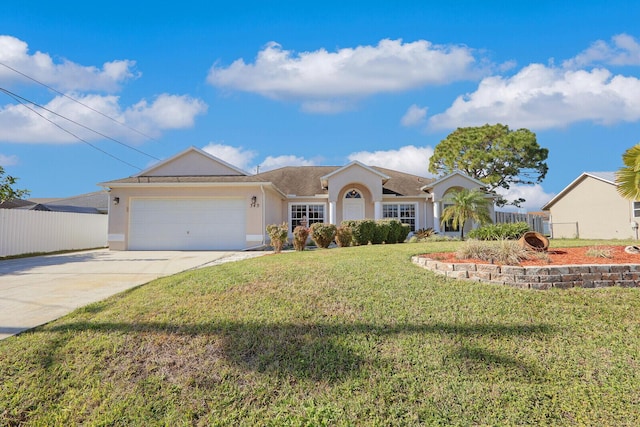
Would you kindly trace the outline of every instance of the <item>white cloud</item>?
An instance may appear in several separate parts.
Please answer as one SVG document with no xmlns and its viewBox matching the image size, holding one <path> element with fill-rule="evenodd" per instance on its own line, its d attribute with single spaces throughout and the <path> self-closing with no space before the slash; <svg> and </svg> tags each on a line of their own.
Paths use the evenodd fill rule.
<svg viewBox="0 0 640 427">
<path fill-rule="evenodd" d="M 451 106 L 443 113 L 432 116 L 429 121 L 430 127 L 438 129 L 451 129 L 463 126 L 478 126 L 487 123 L 507 123 L 513 128 L 523 127 L 537 129 L 557 128 L 581 121 L 591 121 L 601 124 L 611 124 L 625 121 L 630 122 L 640 120 L 640 80 L 635 77 L 615 76 L 606 69 L 580 70 L 574 71 L 537 64 L 533 64 L 524 68 L 510 78 L 496 76 L 484 78 L 474 93 L 458 97 Z"/>
<path fill-rule="evenodd" d="M 0 166 L 5 167 L 14 165 L 18 163 L 18 157 L 14 155 L 9 155 L 9 156 L 1 154 L 0 155 Z"/>
<path fill-rule="evenodd" d="M 313 166 L 316 164 L 314 160 L 307 159 L 293 155 L 282 155 L 280 156 L 270 156 L 266 157 L 264 161 L 260 165 L 260 172 L 265 172 L 269 170 L 272 170 L 287 166 Z"/>
<path fill-rule="evenodd" d="M 184 95 L 161 94 L 150 103 L 144 99 L 125 111 L 124 115 L 126 121 L 131 123 L 138 129 L 142 128 L 157 129 L 175 129 L 188 128 L 194 125 L 195 117 L 206 112 L 208 107 L 202 100 L 197 99 Z"/>
<path fill-rule="evenodd" d="M 48 53 L 36 52 L 30 55 L 27 43 L 17 38 L 6 35 L 0 35 L 0 62 L 43 83 L 62 91 L 87 91 L 96 90 L 112 92 L 119 89 L 121 84 L 130 79 L 138 77 L 139 73 L 133 71 L 136 62 L 128 60 L 116 60 L 104 63 L 101 68 L 93 66 L 83 66 L 67 60 L 56 63 Z M 30 84 L 36 83 L 6 67 L 0 65 L 0 83 L 4 85 L 15 82 Z"/>
<path fill-rule="evenodd" d="M 228 68 L 216 64 L 210 69 L 207 80 L 213 86 L 255 93 L 274 99 L 304 101 L 306 111 L 332 112 L 340 102 L 340 98 L 354 99 L 378 93 L 399 92 L 429 85 L 441 85 L 456 81 L 479 77 L 479 71 L 472 50 L 463 46 L 450 46 L 436 45 L 424 40 L 408 43 L 397 40 L 383 39 L 375 46 L 360 46 L 353 48 L 345 48 L 332 52 L 322 49 L 310 52 L 297 53 L 284 49 L 275 42 L 268 43 L 258 54 L 254 63 L 245 63 L 243 59 L 235 60 Z"/>
<path fill-rule="evenodd" d="M 254 161 L 258 155 L 256 151 L 228 145 L 221 143 L 213 142 L 203 148 L 203 150 L 241 169 L 254 174 L 259 168 L 259 172 L 264 172 L 287 166 L 312 166 L 316 164 L 315 160 L 310 160 L 294 155 L 268 156 L 261 162 L 257 165 Z"/>
<path fill-rule="evenodd" d="M 377 166 L 400 171 L 407 173 L 425 177 L 430 177 L 431 175 L 428 171 L 429 159 L 433 153 L 433 148 L 429 147 L 417 147 L 411 145 L 400 148 L 396 150 L 378 151 L 373 152 L 363 151 L 350 154 L 347 158 L 351 161 L 356 160 L 370 166 Z"/>
<path fill-rule="evenodd" d="M 427 107 L 422 108 L 413 103 L 409 108 L 405 114 L 401 119 L 401 124 L 406 127 L 417 126 L 424 124 L 426 121 Z"/>
<path fill-rule="evenodd" d="M 640 65 L 640 45 L 632 36 L 625 34 L 620 34 L 613 37 L 611 43 L 601 40 L 596 41 L 588 48 L 573 58 L 563 62 L 564 68 L 574 68 L 585 67 L 594 64 L 623 65 Z"/>
<path fill-rule="evenodd" d="M 196 116 L 205 112 L 208 108 L 203 101 L 185 96 L 161 94 L 151 102 L 143 100 L 132 106 L 124 109 L 119 104 L 119 97 L 112 95 L 105 96 L 72 94 L 72 97 L 95 110 L 143 133 L 158 137 L 162 130 L 186 128 L 192 126 Z M 21 105 L 10 104 L 0 107 L 0 140 L 5 142 L 24 143 L 68 143 L 79 142 L 76 138 L 50 123 L 47 119 L 53 122 L 86 140 L 97 140 L 105 138 L 78 126 L 51 113 L 31 106 L 46 119 Z M 124 126 L 120 126 L 105 117 L 66 97 L 57 96 L 43 107 L 58 114 L 111 137 L 119 139 L 139 140 L 141 135 Z"/>
<path fill-rule="evenodd" d="M 221 159 L 230 164 L 248 172 L 255 172 L 255 169 L 251 165 L 257 154 L 254 150 L 246 150 L 242 147 L 236 147 L 213 142 L 204 147 L 203 146 L 203 151 Z"/>
<path fill-rule="evenodd" d="M 512 206 L 507 206 L 499 208 L 500 211 L 518 211 L 523 210 L 526 212 L 531 212 L 540 211 L 541 207 L 551 200 L 555 195 L 555 193 L 546 193 L 540 184 L 536 184 L 532 185 L 514 185 L 509 189 L 498 188 L 495 190 L 509 201 L 511 201 L 522 198 L 526 200 L 522 205 L 522 210 Z"/>
</svg>

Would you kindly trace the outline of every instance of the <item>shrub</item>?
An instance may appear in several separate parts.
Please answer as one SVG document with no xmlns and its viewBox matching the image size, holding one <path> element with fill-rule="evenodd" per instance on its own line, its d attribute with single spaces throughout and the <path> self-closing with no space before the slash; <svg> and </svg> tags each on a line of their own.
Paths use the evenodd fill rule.
<svg viewBox="0 0 640 427">
<path fill-rule="evenodd" d="M 469 239 L 463 243 L 456 252 L 456 257 L 460 259 L 466 259 L 473 258 L 491 262 L 492 263 L 510 265 L 518 265 L 521 261 L 529 258 L 530 252 L 519 244 L 519 242 L 512 240 L 502 240 L 491 242 L 482 241 L 474 239 Z"/>
<path fill-rule="evenodd" d="M 293 246 L 296 251 L 303 251 L 307 243 L 307 240 L 310 232 L 309 228 L 302 226 L 296 226 L 293 232 Z"/>
<path fill-rule="evenodd" d="M 374 235 L 372 241 L 373 244 L 380 244 L 384 242 L 389 242 L 388 238 L 391 226 L 388 220 L 379 220 L 375 222 Z"/>
<path fill-rule="evenodd" d="M 613 256 L 613 252 L 612 248 L 596 246 L 595 247 L 591 247 L 586 250 L 585 255 L 590 257 L 603 258 L 612 258 Z"/>
<path fill-rule="evenodd" d="M 366 219 L 364 220 L 351 220 L 343 221 L 341 225 L 344 225 L 350 227 L 353 235 L 353 243 L 356 245 L 366 245 L 373 241 L 374 237 L 374 231 L 376 226 L 375 221 Z"/>
<path fill-rule="evenodd" d="M 401 223 L 401 231 L 399 237 L 398 235 L 397 243 L 403 243 L 407 238 L 411 231 L 411 226 L 408 224 Z"/>
<path fill-rule="evenodd" d="M 285 244 L 288 242 L 288 225 L 284 221 L 281 225 L 273 224 L 267 225 L 266 230 L 270 238 L 270 244 L 273 248 L 275 253 L 280 253 Z"/>
<path fill-rule="evenodd" d="M 332 224 L 315 223 L 310 226 L 311 237 L 319 248 L 327 248 L 334 240 L 336 233 L 336 226 Z"/>
<path fill-rule="evenodd" d="M 402 223 L 397 220 L 393 219 L 391 220 L 387 220 L 389 224 L 390 228 L 388 236 L 387 243 L 395 244 L 405 239 L 399 240 L 403 232 L 402 227 Z"/>
<path fill-rule="evenodd" d="M 517 240 L 525 233 L 531 229 L 526 222 L 516 222 L 514 223 L 502 223 L 486 225 L 470 231 L 468 235 L 469 238 L 479 240 L 502 240 L 506 239 L 511 240 Z"/>
<path fill-rule="evenodd" d="M 335 240 L 336 244 L 340 247 L 347 247 L 351 245 L 353 236 L 351 228 L 345 225 L 341 225 L 336 228 L 336 235 Z"/>
<path fill-rule="evenodd" d="M 435 232 L 433 228 L 429 227 L 430 228 L 425 228 L 419 229 L 415 231 L 413 236 L 414 236 L 418 239 L 425 239 L 430 237 L 435 234 Z"/>
</svg>

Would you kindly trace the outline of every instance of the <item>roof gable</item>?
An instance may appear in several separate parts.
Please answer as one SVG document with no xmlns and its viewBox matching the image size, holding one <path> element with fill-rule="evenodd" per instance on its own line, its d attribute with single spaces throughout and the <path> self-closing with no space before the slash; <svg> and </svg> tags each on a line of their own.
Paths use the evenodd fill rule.
<svg viewBox="0 0 640 427">
<path fill-rule="evenodd" d="M 615 187 L 617 187 L 615 180 L 615 172 L 584 172 L 579 176 L 548 202 L 544 205 L 541 209 L 545 211 L 550 209 L 552 205 L 556 203 L 565 196 L 577 186 L 585 180 L 589 178 L 595 179 L 609 184 Z"/>
<path fill-rule="evenodd" d="M 442 177 L 438 178 L 429 184 L 423 187 L 425 189 L 431 189 L 443 183 L 456 177 L 462 178 L 477 186 L 482 187 L 486 187 L 486 183 L 479 180 L 471 177 L 464 173 L 458 170 Z"/>
<path fill-rule="evenodd" d="M 189 148 L 167 159 L 166 159 L 135 175 L 136 177 L 145 176 L 196 176 L 200 175 L 217 176 L 246 176 L 247 173 L 236 167 L 218 158 L 195 147 L 189 147 Z"/>
<path fill-rule="evenodd" d="M 350 169 L 358 168 L 364 171 L 364 172 L 376 175 L 381 179 L 383 183 L 387 181 L 390 177 L 383 173 L 356 160 L 357 161 L 353 161 L 346 165 L 337 169 L 326 175 L 321 177 L 321 184 L 323 188 L 327 188 L 329 180 L 334 177 L 345 172 Z"/>
</svg>

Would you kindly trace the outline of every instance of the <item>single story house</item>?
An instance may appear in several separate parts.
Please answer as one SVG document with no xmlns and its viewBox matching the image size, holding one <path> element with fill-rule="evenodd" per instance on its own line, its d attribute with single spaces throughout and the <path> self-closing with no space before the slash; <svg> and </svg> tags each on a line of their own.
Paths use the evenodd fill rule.
<svg viewBox="0 0 640 427">
<path fill-rule="evenodd" d="M 545 211 L 550 211 L 551 238 L 617 239 L 637 239 L 638 222 L 640 221 L 640 201 L 631 201 L 624 198 L 618 193 L 614 172 L 584 172 L 541 208 Z"/>
<path fill-rule="evenodd" d="M 431 227 L 440 233 L 458 235 L 458 231 L 440 227 L 440 214 L 446 206 L 443 199 L 449 191 L 461 188 L 479 188 L 484 184 L 458 171 L 436 180 L 353 161 L 345 166 L 314 166 L 286 167 L 252 175 L 193 146 L 133 176 L 99 184 L 108 190 L 110 195 L 108 245 L 113 250 L 239 250 L 262 246 L 267 243 L 266 225 L 286 222 L 291 232 L 299 224 L 321 222 L 339 225 L 343 220 L 395 218 L 410 225 L 412 230 Z"/>
<path fill-rule="evenodd" d="M 14 209 L 57 212 L 82 213 L 93 214 L 108 214 L 109 194 L 103 190 L 65 198 L 33 198 L 26 200 L 18 199 L 14 199 L 0 203 L 0 209 Z"/>
</svg>

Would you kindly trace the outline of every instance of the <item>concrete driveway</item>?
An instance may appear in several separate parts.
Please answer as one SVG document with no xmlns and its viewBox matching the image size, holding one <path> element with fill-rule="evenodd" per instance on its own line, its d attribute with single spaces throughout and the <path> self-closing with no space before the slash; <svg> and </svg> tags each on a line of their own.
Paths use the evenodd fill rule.
<svg viewBox="0 0 640 427">
<path fill-rule="evenodd" d="M 102 249 L 98 250 L 7 260 L 0 260 L 0 340 L 10 336 L 56 319 L 80 307 L 106 298 L 110 296 L 160 277 L 171 275 L 182 271 L 261 255 L 266 252 L 229 252 L 133 251 L 111 251 Z"/>
</svg>

